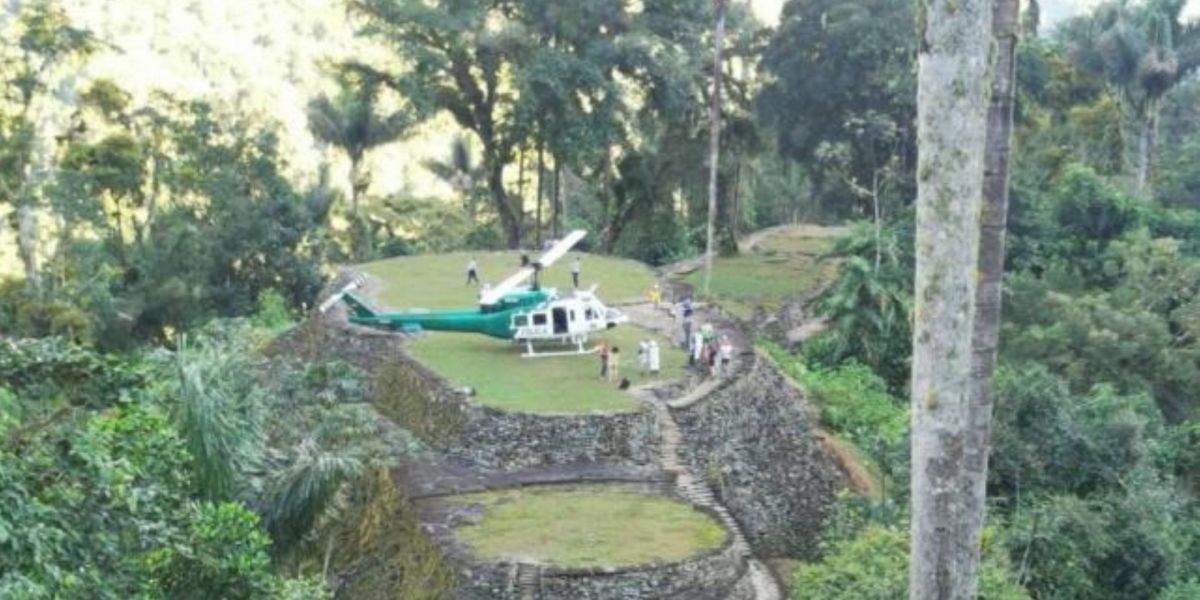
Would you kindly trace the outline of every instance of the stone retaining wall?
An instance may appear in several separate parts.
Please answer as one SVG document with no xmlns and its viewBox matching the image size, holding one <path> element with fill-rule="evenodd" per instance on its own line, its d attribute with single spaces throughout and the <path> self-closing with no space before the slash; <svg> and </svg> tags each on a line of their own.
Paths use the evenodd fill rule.
<svg viewBox="0 0 1200 600">
<path fill-rule="evenodd" d="M 434 409 L 420 412 L 449 412 L 455 415 L 449 434 L 422 436 L 423 441 L 431 444 L 445 457 L 484 469 L 514 470 L 586 462 L 602 462 L 618 465 L 648 466 L 654 464 L 658 452 L 659 436 L 657 422 L 652 411 L 645 407 L 633 412 L 601 412 L 578 414 L 549 414 L 509 412 L 478 404 L 468 396 L 454 388 L 439 375 L 407 354 L 402 348 L 391 356 L 392 367 L 406 371 L 412 392 L 422 396 L 415 401 L 426 403 Z M 408 426 L 402 416 L 396 421 L 403 427 Z M 438 421 L 423 416 L 422 421 Z"/>
<path fill-rule="evenodd" d="M 815 434 L 815 420 L 806 410 L 806 399 L 767 361 L 750 352 L 745 359 L 751 362 L 738 376 L 687 407 L 671 411 L 683 434 L 686 459 L 696 474 L 705 478 L 740 525 L 756 555 L 764 557 L 815 557 L 824 521 L 840 486 L 840 478 Z"/>
<path fill-rule="evenodd" d="M 654 464 L 659 442 L 658 426 L 652 411 L 644 409 L 637 412 L 558 415 L 506 412 L 469 403 L 464 409 L 465 416 L 458 444 L 443 450 L 447 455 L 481 467 L 508 470 L 585 462 L 602 462 L 614 464 L 643 466 Z"/>
<path fill-rule="evenodd" d="M 459 570 L 459 584 L 455 596 L 459 600 L 523 600 L 527 598 L 553 600 L 753 600 L 753 591 L 746 580 L 746 562 L 735 550 L 731 541 L 727 540 L 721 548 L 674 563 L 660 563 L 621 569 L 565 569 L 505 563 L 468 563 Z M 525 580 L 522 570 L 533 570 Z"/>
</svg>

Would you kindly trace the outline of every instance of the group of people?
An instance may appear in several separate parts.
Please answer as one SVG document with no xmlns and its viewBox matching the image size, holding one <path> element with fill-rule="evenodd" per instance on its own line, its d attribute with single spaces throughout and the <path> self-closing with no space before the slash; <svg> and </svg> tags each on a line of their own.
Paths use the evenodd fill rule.
<svg viewBox="0 0 1200 600">
<path fill-rule="evenodd" d="M 704 323 L 698 327 L 694 327 L 694 309 L 691 298 L 685 298 L 681 304 L 677 314 L 681 316 L 682 322 L 684 345 L 688 352 L 689 366 L 701 369 L 712 376 L 717 377 L 727 374 L 730 370 L 735 349 L 732 340 L 727 333 L 718 335 L 712 323 Z"/>
<path fill-rule="evenodd" d="M 480 285 L 479 272 L 479 266 L 475 257 L 471 257 L 466 266 L 466 285 Z M 579 289 L 581 270 L 581 257 L 577 254 L 573 259 L 571 265 L 571 271 L 573 286 L 575 289 Z M 522 254 L 521 259 L 521 267 L 529 266 L 530 262 L 528 254 Z M 488 288 L 488 284 L 483 284 L 484 289 Z"/>
<path fill-rule="evenodd" d="M 620 380 L 620 351 L 619 347 L 611 346 L 607 340 L 601 342 L 597 353 L 601 362 L 600 373 L 600 378 L 605 381 L 614 382 Z M 622 382 L 622 387 L 627 387 L 627 379 Z"/>
<path fill-rule="evenodd" d="M 620 349 L 616 346 L 610 346 L 609 342 L 606 340 L 601 342 L 597 352 L 600 360 L 600 379 L 610 382 L 618 382 L 622 389 L 629 387 L 629 380 L 620 376 Z M 638 353 L 639 374 L 644 376 L 648 373 L 652 376 L 658 376 L 661 370 L 661 350 L 657 341 L 653 339 L 644 339 L 639 342 Z"/>
</svg>

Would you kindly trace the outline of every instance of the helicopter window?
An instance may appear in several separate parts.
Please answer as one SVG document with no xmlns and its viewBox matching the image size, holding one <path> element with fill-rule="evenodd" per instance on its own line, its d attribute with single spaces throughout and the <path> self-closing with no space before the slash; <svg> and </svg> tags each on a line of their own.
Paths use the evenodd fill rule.
<svg viewBox="0 0 1200 600">
<path fill-rule="evenodd" d="M 528 323 L 528 317 L 525 315 L 517 315 L 513 317 L 513 325 L 516 327 L 525 327 Z"/>
<path fill-rule="evenodd" d="M 594 318 L 594 311 L 590 307 L 585 309 L 584 316 L 585 320 L 593 320 Z"/>
<path fill-rule="evenodd" d="M 544 326 L 547 322 L 547 315 L 543 313 L 533 314 L 533 325 L 539 325 Z"/>
</svg>

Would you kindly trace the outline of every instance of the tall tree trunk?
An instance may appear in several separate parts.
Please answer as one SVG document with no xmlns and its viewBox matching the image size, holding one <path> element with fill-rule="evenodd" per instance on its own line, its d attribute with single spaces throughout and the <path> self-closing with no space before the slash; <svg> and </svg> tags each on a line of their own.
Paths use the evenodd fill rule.
<svg viewBox="0 0 1200 600">
<path fill-rule="evenodd" d="M 743 168 L 742 161 L 739 157 L 734 166 L 734 168 L 731 203 L 732 207 L 732 218 L 730 222 L 730 230 L 734 249 L 738 247 L 737 243 L 740 238 L 740 225 L 742 214 L 741 198 L 742 168 Z"/>
<path fill-rule="evenodd" d="M 1002 305 L 1002 289 L 1006 240 L 1006 229 L 1009 195 L 1009 171 L 1012 137 L 1016 71 L 1016 51 L 1019 39 L 1019 0 L 994 0 L 993 29 L 996 46 L 996 61 L 993 67 L 987 129 L 978 265 L 978 287 L 975 299 L 975 320 L 972 332 L 972 385 L 966 449 L 966 469 L 970 492 L 967 514 L 971 548 L 978 554 L 981 542 L 980 536 L 986 515 L 986 488 L 993 405 L 993 380 L 998 350 Z"/>
<path fill-rule="evenodd" d="M 713 39 L 714 51 L 713 78 L 713 87 L 709 109 L 710 127 L 708 206 L 706 236 L 706 246 L 704 266 L 704 293 L 709 294 L 712 271 L 714 236 L 714 226 L 717 202 L 720 135 L 721 125 L 721 99 L 722 57 L 725 23 L 725 0 L 714 0 L 715 18 L 715 27 Z"/>
<path fill-rule="evenodd" d="M 520 247 L 521 229 L 520 223 L 514 214 L 514 209 L 504 188 L 503 181 L 503 162 L 499 160 L 489 152 L 487 160 L 488 178 L 488 190 L 506 236 L 506 243 L 509 249 L 516 249 Z"/>
<path fill-rule="evenodd" d="M 351 251 L 353 256 L 360 259 L 366 257 L 370 246 L 368 235 L 369 227 L 361 216 L 360 209 L 361 199 L 367 189 L 368 177 L 364 172 L 363 157 L 351 155 L 350 179 L 351 189 L 351 224 L 352 246 Z"/>
<path fill-rule="evenodd" d="M 349 172 L 351 188 L 351 217 L 356 223 L 359 218 L 360 200 L 363 190 L 361 183 L 363 176 L 362 172 L 361 159 L 351 158 L 350 174 Z"/>
<path fill-rule="evenodd" d="M 525 183 L 525 152 L 523 147 L 518 150 L 518 170 L 516 198 L 518 209 L 523 212 L 524 189 Z"/>
<path fill-rule="evenodd" d="M 881 265 L 882 250 L 881 246 L 882 240 L 882 220 L 881 209 L 879 199 L 879 188 L 880 172 L 877 168 L 872 175 L 872 184 L 871 193 L 874 223 L 874 268 L 877 273 Z"/>
<path fill-rule="evenodd" d="M 18 237 L 18 254 L 23 266 L 26 290 L 32 294 L 36 294 L 41 288 L 40 271 L 37 260 L 38 227 L 36 210 L 31 202 L 25 201 L 18 209 L 17 213 Z"/>
<path fill-rule="evenodd" d="M 1142 120 L 1139 143 L 1138 165 L 1136 187 L 1138 193 L 1144 195 L 1150 193 L 1150 179 L 1152 175 L 1154 155 L 1157 143 L 1158 125 L 1160 103 L 1158 98 L 1149 98 L 1147 102 L 1146 113 Z"/>
<path fill-rule="evenodd" d="M 544 159 L 544 149 L 542 141 L 539 138 L 537 153 L 537 189 L 536 212 L 535 226 L 536 240 L 536 245 L 539 249 L 542 245 L 542 223 L 543 191 L 544 187 L 543 183 L 545 170 Z"/>
<path fill-rule="evenodd" d="M 554 155 L 554 179 L 553 184 L 554 188 L 553 211 L 553 234 L 556 240 L 560 237 L 562 229 L 562 221 L 565 212 L 561 194 L 561 164 L 559 156 Z"/>
<path fill-rule="evenodd" d="M 916 227 L 916 260 L 911 403 L 912 423 L 910 597 L 914 600 L 966 600 L 976 598 L 978 551 L 972 525 L 969 481 L 965 476 L 972 384 L 971 371 L 981 207 L 988 103 L 992 8 L 989 0 L 961 0 L 921 4 L 918 87 L 918 189 Z"/>
</svg>

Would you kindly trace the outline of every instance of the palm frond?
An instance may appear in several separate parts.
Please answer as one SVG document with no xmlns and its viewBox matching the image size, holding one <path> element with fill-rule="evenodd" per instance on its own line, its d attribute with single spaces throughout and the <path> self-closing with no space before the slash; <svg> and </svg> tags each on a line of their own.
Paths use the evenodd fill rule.
<svg viewBox="0 0 1200 600">
<path fill-rule="evenodd" d="M 275 541 L 277 550 L 285 552 L 302 539 L 327 510 L 344 483 L 359 476 L 363 470 L 363 462 L 353 454 L 325 451 L 311 437 L 301 441 L 293 450 L 291 463 L 277 472 L 268 483 L 260 508 L 264 525 Z"/>
<path fill-rule="evenodd" d="M 347 147 L 349 143 L 347 135 L 349 129 L 345 121 L 342 111 L 327 96 L 321 96 L 310 101 L 307 113 L 309 130 L 317 139 L 341 148 Z"/>
</svg>

